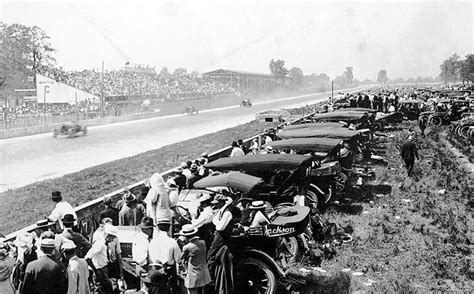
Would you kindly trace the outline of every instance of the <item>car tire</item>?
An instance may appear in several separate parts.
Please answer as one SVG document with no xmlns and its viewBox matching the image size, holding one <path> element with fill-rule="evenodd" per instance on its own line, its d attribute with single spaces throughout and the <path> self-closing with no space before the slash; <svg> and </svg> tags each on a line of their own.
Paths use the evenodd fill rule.
<svg viewBox="0 0 474 294">
<path fill-rule="evenodd" d="M 444 123 L 443 122 L 442 118 L 438 116 L 435 116 L 430 119 L 430 123 L 436 126 L 440 126 Z"/>
<path fill-rule="evenodd" d="M 461 126 L 461 127 L 459 131 L 460 136 L 462 136 L 464 138 L 469 139 L 469 133 L 470 125 L 465 125 Z"/>
<path fill-rule="evenodd" d="M 376 121 L 373 125 L 374 132 L 375 131 L 382 131 L 383 129 L 383 125 L 381 123 L 377 122 Z"/>
<path fill-rule="evenodd" d="M 285 236 L 287 237 L 279 237 L 277 242 L 276 257 L 277 263 L 284 269 L 288 269 L 289 265 L 294 263 L 298 257 L 300 251 L 298 239 L 295 237 L 291 237 Z"/>
<path fill-rule="evenodd" d="M 234 272 L 235 282 L 235 289 L 239 289 L 239 293 L 248 293 L 275 294 L 277 289 L 276 277 L 270 267 L 264 262 L 255 258 L 245 258 L 237 260 Z"/>
</svg>

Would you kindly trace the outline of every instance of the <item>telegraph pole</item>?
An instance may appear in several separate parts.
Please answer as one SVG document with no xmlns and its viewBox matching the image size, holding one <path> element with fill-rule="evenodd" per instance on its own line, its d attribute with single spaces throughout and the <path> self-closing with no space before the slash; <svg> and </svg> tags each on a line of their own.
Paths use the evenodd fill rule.
<svg viewBox="0 0 474 294">
<path fill-rule="evenodd" d="M 101 87 L 100 104 L 100 117 L 102 118 L 104 115 L 104 87 L 103 83 L 104 77 L 104 61 L 102 61 L 101 81 Z"/>
<path fill-rule="evenodd" d="M 334 81 L 332 81 L 331 84 L 332 85 L 331 90 L 332 95 L 331 93 L 331 99 L 333 102 L 334 92 Z"/>
</svg>

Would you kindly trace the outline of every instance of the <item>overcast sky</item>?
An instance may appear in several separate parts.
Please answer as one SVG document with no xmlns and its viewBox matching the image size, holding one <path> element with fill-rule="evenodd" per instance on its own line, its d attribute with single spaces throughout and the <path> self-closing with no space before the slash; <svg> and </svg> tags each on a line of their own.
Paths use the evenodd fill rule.
<svg viewBox="0 0 474 294">
<path fill-rule="evenodd" d="M 89 68 L 100 68 L 101 60 L 105 61 L 106 68 L 120 68 L 128 60 L 134 63 L 147 64 L 160 68 L 166 66 L 171 70 L 181 67 L 202 72 L 220 68 L 269 73 L 269 60 L 273 58 L 285 60 L 288 67 L 300 67 L 305 74 L 325 72 L 333 77 L 343 72 L 346 66 L 353 66 L 356 79 L 375 79 L 380 69 L 386 69 L 390 78 L 402 77 L 435 76 L 439 74 L 439 63 L 455 52 L 462 56 L 473 52 L 474 14 L 472 1 L 458 2 L 449 1 L 439 2 L 422 1 L 412 2 L 363 2 L 257 1 L 143 1 L 41 2 L 0 1 L 0 20 L 9 24 L 14 23 L 40 26 L 51 36 L 51 42 L 56 49 L 57 63 L 67 69 L 79 70 Z"/>
</svg>

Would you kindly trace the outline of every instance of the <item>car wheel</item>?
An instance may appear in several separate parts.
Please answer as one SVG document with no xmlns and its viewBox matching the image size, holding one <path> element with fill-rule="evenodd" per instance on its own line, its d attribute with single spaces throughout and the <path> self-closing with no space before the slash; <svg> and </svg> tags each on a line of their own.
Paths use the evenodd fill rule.
<svg viewBox="0 0 474 294">
<path fill-rule="evenodd" d="M 237 261 L 234 271 L 235 283 L 235 289 L 239 289 L 238 293 L 247 293 L 270 294 L 276 293 L 277 288 L 275 275 L 267 264 L 259 259 L 251 258 L 244 258 Z"/>
<path fill-rule="evenodd" d="M 383 125 L 381 123 L 377 122 L 376 121 L 373 125 L 373 129 L 376 131 L 382 131 L 383 129 Z"/>
<path fill-rule="evenodd" d="M 298 256 L 299 252 L 299 246 L 298 241 L 296 237 L 279 237 L 277 241 L 276 256 L 276 261 L 281 267 L 285 269 L 289 267 L 289 265 L 295 262 Z"/>
<path fill-rule="evenodd" d="M 467 139 L 469 138 L 469 133 L 470 125 L 465 125 L 460 128 L 460 136 L 461 136 Z"/>
<path fill-rule="evenodd" d="M 430 121 L 433 125 L 438 126 L 442 125 L 443 122 L 441 118 L 437 116 L 433 117 L 432 117 Z"/>
</svg>

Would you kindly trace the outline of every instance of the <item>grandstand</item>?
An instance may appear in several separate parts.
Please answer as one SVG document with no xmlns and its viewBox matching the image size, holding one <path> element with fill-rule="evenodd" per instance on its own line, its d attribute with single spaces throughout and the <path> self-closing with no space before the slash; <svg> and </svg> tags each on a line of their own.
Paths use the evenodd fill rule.
<svg viewBox="0 0 474 294">
<path fill-rule="evenodd" d="M 252 93 L 260 92 L 269 91 L 275 88 L 278 84 L 275 79 L 273 75 L 269 74 L 240 71 L 229 70 L 223 69 L 217 69 L 212 71 L 208 72 L 202 74 L 202 76 L 224 84 L 228 84 L 232 87 L 239 90 L 239 92 L 254 92 Z"/>
</svg>

